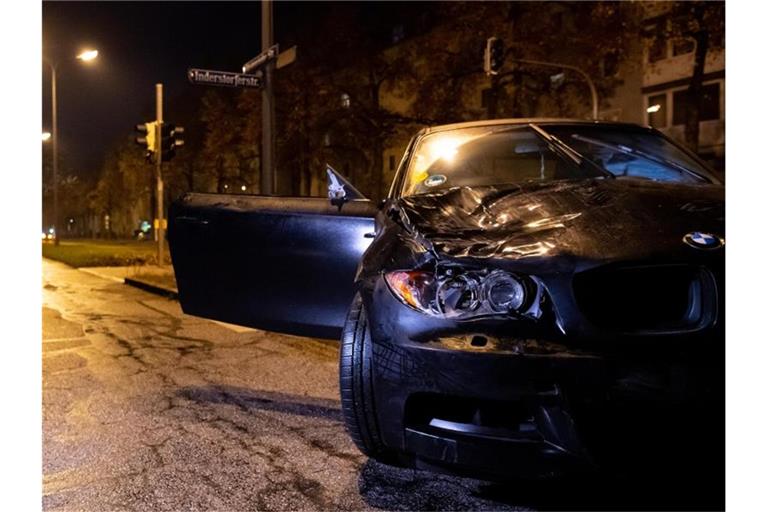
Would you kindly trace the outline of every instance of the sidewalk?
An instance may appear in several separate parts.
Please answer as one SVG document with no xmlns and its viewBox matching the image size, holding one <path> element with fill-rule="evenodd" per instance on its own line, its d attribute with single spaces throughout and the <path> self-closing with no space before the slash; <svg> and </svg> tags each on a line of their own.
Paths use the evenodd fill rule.
<svg viewBox="0 0 768 512">
<path fill-rule="evenodd" d="M 172 265 L 157 266 L 147 265 L 132 265 L 134 266 L 110 267 L 95 267 L 79 268 L 80 271 L 143 289 L 150 292 L 166 296 L 175 299 L 179 296 Z"/>
<path fill-rule="evenodd" d="M 61 241 L 59 245 L 47 242 L 42 242 L 42 253 L 43 257 L 60 261 L 76 268 L 90 267 L 151 265 L 156 263 L 156 245 L 151 241 L 92 239 L 66 239 Z M 166 249 L 165 261 L 170 261 L 170 255 Z"/>
</svg>

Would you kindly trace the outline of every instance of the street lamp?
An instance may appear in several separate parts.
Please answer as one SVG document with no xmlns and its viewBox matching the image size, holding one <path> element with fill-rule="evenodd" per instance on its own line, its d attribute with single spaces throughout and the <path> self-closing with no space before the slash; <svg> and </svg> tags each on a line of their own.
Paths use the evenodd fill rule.
<svg viewBox="0 0 768 512">
<path fill-rule="evenodd" d="M 90 61 L 95 59 L 98 55 L 98 50 L 87 50 L 80 53 L 77 57 L 77 59 L 84 61 Z"/>
<path fill-rule="evenodd" d="M 51 137 L 51 133 L 49 132 L 43 132 L 42 135 L 42 140 L 43 142 L 47 142 Z"/>
<path fill-rule="evenodd" d="M 57 96 L 56 75 L 58 63 L 43 57 L 43 61 L 50 67 L 51 73 L 52 123 L 52 133 L 50 136 L 52 140 L 53 176 L 54 206 L 53 225 L 55 236 L 55 244 L 59 245 L 58 214 L 58 147 L 57 104 Z M 77 59 L 86 62 L 94 60 L 98 55 L 98 50 L 86 50 L 77 55 Z M 43 141 L 48 140 L 43 133 Z"/>
</svg>

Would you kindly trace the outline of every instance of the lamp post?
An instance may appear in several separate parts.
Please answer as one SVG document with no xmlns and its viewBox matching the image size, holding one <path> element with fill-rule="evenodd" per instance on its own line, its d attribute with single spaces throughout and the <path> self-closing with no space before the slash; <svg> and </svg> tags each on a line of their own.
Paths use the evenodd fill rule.
<svg viewBox="0 0 768 512">
<path fill-rule="evenodd" d="M 56 76 L 58 64 L 48 59 L 43 58 L 44 62 L 50 66 L 51 74 L 52 132 L 50 137 L 52 141 L 53 175 L 54 207 L 53 219 L 54 237 L 55 246 L 59 244 L 58 215 L 58 134 L 57 111 L 57 85 Z M 86 50 L 79 54 L 76 58 L 82 61 L 86 62 L 94 60 L 98 55 L 98 50 Z"/>
</svg>

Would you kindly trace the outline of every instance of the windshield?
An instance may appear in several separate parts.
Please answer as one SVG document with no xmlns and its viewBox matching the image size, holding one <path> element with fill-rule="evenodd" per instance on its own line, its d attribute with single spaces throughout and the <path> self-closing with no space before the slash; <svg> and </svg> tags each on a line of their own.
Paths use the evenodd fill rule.
<svg viewBox="0 0 768 512">
<path fill-rule="evenodd" d="M 706 183 L 707 172 L 694 160 L 661 136 L 638 128 L 585 125 L 498 125 L 440 131 L 424 136 L 418 143 L 409 162 L 403 185 L 403 196 L 426 193 L 459 186 L 485 186 L 536 181 L 541 182 L 571 179 L 584 179 L 609 176 L 642 178 L 658 181 L 694 183 Z"/>
<path fill-rule="evenodd" d="M 596 165 L 617 177 L 630 177 L 665 182 L 690 183 L 709 183 L 709 172 L 698 162 L 666 139 L 652 132 L 631 128 L 587 125 L 577 126 L 547 126 L 545 129 Z"/>
</svg>

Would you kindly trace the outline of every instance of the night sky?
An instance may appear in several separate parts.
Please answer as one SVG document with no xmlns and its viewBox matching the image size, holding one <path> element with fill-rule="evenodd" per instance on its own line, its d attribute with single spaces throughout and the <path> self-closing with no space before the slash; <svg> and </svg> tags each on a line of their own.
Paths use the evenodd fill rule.
<svg viewBox="0 0 768 512">
<path fill-rule="evenodd" d="M 65 161 L 63 166 L 83 175 L 95 175 L 108 149 L 121 140 L 134 137 L 133 125 L 154 119 L 154 83 L 163 82 L 165 90 L 165 120 L 170 123 L 185 118 L 205 88 L 189 84 L 186 79 L 187 67 L 196 67 L 239 71 L 242 64 L 261 51 L 260 2 L 43 2 L 43 54 L 58 60 L 59 135 L 60 153 Z M 276 2 L 274 7 L 275 37 L 286 49 L 291 44 L 292 34 L 310 27 L 313 13 L 334 8 L 329 4 Z M 48 67 L 43 65 L 43 130 L 50 131 L 50 78 Z M 74 58 L 86 46 L 99 49 L 99 58 L 92 63 L 84 64 Z"/>
</svg>

